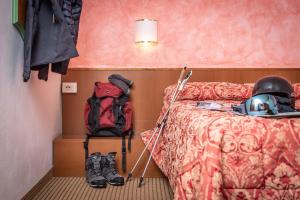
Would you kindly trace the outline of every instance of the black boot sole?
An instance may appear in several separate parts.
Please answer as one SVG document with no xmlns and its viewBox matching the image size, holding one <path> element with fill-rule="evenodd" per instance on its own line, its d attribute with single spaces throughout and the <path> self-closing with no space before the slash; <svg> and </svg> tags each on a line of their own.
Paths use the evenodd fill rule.
<svg viewBox="0 0 300 200">
<path fill-rule="evenodd" d="M 109 184 L 113 186 L 123 186 L 125 184 L 123 183 L 116 183 L 110 182 L 108 181 Z"/>
<path fill-rule="evenodd" d="M 106 183 L 105 185 L 97 185 L 89 184 L 90 187 L 95 188 L 106 188 L 107 187 Z"/>
<path fill-rule="evenodd" d="M 88 183 L 90 182 L 86 179 L 86 182 L 90 187 L 95 188 L 106 188 L 107 187 L 107 183 L 101 184 L 100 185 Z"/>
</svg>

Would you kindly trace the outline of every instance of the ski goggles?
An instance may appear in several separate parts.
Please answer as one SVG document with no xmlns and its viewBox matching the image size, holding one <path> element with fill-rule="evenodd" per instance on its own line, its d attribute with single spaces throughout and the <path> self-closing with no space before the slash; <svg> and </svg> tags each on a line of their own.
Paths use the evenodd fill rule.
<svg viewBox="0 0 300 200">
<path fill-rule="evenodd" d="M 249 115 L 254 116 L 275 115 L 278 114 L 278 104 L 276 99 L 274 96 L 267 94 L 261 94 L 252 97 L 248 99 L 240 105 L 238 106 L 233 106 L 233 111 L 239 112 L 240 113 Z"/>
</svg>

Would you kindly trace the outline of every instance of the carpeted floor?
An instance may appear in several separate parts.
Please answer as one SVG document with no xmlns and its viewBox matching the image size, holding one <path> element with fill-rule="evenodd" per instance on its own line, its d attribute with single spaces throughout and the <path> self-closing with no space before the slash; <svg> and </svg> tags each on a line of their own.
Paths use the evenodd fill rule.
<svg viewBox="0 0 300 200">
<path fill-rule="evenodd" d="M 105 188 L 92 188 L 85 182 L 85 178 L 81 177 L 52 177 L 49 182 L 42 187 L 34 196 L 28 197 L 25 199 L 33 199 L 37 200 L 41 199 L 50 200 L 50 199 L 57 200 L 63 200 L 67 199 L 74 200 L 94 200 L 98 199 L 105 200 L 169 200 L 173 199 L 173 194 L 171 189 L 167 180 L 163 178 L 146 178 L 143 185 L 140 189 L 138 186 L 139 179 L 134 179 L 128 182 L 123 186 L 113 186 L 109 185 Z"/>
</svg>

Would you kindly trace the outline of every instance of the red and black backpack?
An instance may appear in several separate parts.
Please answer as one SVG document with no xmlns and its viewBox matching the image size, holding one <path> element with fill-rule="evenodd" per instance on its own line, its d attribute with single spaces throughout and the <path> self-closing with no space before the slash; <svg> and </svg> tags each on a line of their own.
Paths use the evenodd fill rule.
<svg viewBox="0 0 300 200">
<path fill-rule="evenodd" d="M 126 146 L 125 137 L 128 136 L 128 150 L 131 151 L 131 138 L 133 134 L 133 126 L 132 119 L 133 111 L 132 104 L 129 100 L 129 94 L 125 94 L 122 89 L 112 83 L 108 83 L 96 82 L 94 88 L 94 92 L 92 96 L 88 99 L 85 106 L 84 115 L 85 125 L 88 130 L 84 144 L 86 160 L 89 154 L 88 149 L 89 138 L 94 137 L 122 137 L 122 169 L 125 173 L 126 169 Z"/>
</svg>

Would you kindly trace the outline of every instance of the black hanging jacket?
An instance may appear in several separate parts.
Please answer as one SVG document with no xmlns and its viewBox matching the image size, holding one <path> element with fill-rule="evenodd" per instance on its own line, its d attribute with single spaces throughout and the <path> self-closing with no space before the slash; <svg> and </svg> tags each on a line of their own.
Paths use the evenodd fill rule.
<svg viewBox="0 0 300 200">
<path fill-rule="evenodd" d="M 76 46 L 77 42 L 79 28 L 79 24 L 82 7 L 82 0 L 63 0 L 63 4 L 62 9 L 63 13 L 69 27 L 71 34 L 72 37 L 75 44 Z M 65 75 L 67 72 L 68 67 L 70 59 L 64 61 L 52 64 L 52 72 L 60 73 L 61 74 Z"/>
<path fill-rule="evenodd" d="M 56 63 L 64 61 L 74 57 L 79 56 L 75 46 L 75 43 L 66 19 L 62 10 L 63 0 L 28 0 L 27 9 L 25 31 L 24 58 L 24 71 L 23 75 L 24 81 L 29 81 L 31 70 L 39 70 L 39 79 L 47 80 L 49 63 Z"/>
</svg>

